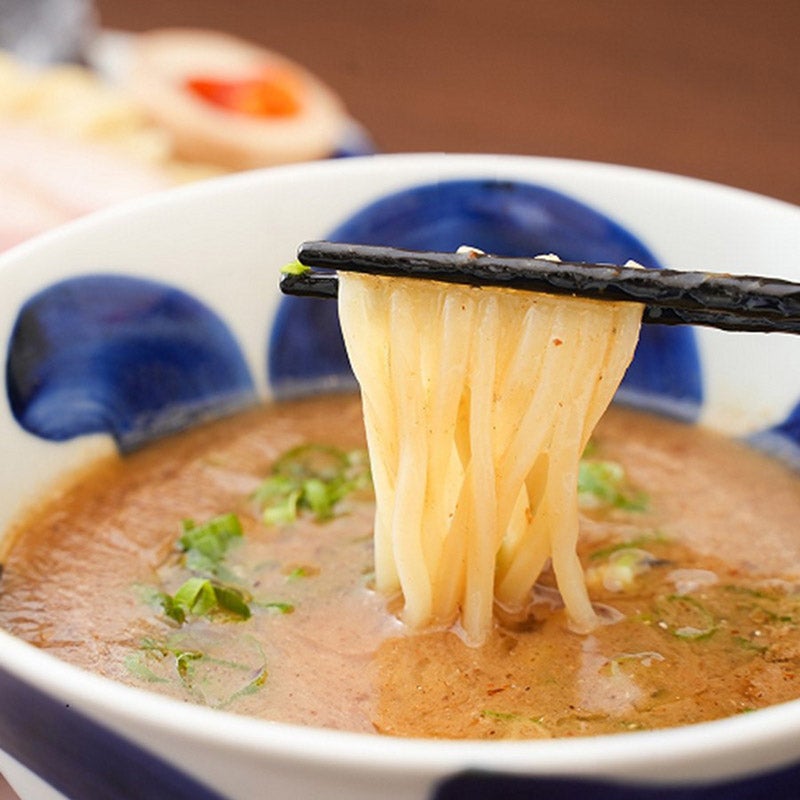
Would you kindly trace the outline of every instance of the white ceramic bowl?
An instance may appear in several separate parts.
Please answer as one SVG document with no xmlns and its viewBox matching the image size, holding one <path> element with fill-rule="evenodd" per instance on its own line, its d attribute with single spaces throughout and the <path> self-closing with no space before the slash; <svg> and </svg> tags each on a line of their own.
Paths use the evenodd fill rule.
<svg viewBox="0 0 800 800">
<path fill-rule="evenodd" d="M 0 338 L 7 350 L 6 390 L 0 409 L 0 529 L 68 471 L 117 446 L 128 446 L 143 434 L 137 424 L 97 429 L 98 413 L 88 420 L 69 410 L 68 394 L 41 399 L 26 376 L 31 364 L 12 355 L 24 336 L 14 324 L 56 284 L 96 273 L 157 281 L 198 300 L 222 322 L 249 378 L 235 389 L 266 396 L 337 383 L 343 370 L 317 363 L 298 374 L 274 361 L 269 349 L 287 323 L 279 312 L 278 269 L 292 258 L 300 241 L 363 230 L 345 220 L 381 198 L 404 191 L 375 214 L 404 242 L 420 218 L 451 202 L 452 181 L 461 181 L 467 201 L 447 212 L 460 218 L 454 234 L 450 218 L 442 229 L 460 237 L 488 186 L 515 200 L 509 206 L 490 193 L 488 214 L 514 217 L 509 235 L 516 242 L 527 229 L 553 232 L 564 257 L 599 258 L 606 243 L 638 244 L 590 208 L 628 230 L 663 266 L 765 273 L 800 280 L 800 209 L 777 201 L 691 179 L 607 165 L 521 157 L 430 155 L 368 157 L 287 167 L 229 177 L 159 195 L 85 219 L 24 244 L 0 258 Z M 164 764 L 170 764 L 225 797 L 247 800 L 255 797 L 418 800 L 431 796 L 440 780 L 469 769 L 537 776 L 603 776 L 626 782 L 727 781 L 800 760 L 800 701 L 720 721 L 676 729 L 602 737 L 528 742 L 464 742 L 405 740 L 267 723 L 171 701 L 82 672 L 0 631 L 0 767 L 24 800 L 60 797 L 20 761 L 77 798 L 137 796 L 124 787 L 139 779 L 140 796 L 160 798 Z M 778 449 L 791 461 L 800 449 L 800 341 L 788 335 L 729 334 L 702 329 L 678 334 L 675 372 L 654 382 L 646 373 L 627 388 L 630 396 Z M 52 363 L 76 335 L 69 328 L 46 354 Z M 492 236 L 476 228 L 468 243 L 494 250 Z M 601 248 L 572 255 L 562 249 L 586 238 Z M 116 774 L 121 784 L 113 795 L 103 795 L 98 787 Z M 166 770 L 167 780 L 177 780 L 171 797 L 189 796 L 187 785 Z M 440 797 L 473 797 L 467 784 Z M 94 722 L 121 735 L 104 740 Z M 79 764 L 85 782 L 76 788 L 73 765 Z M 548 189 L 526 194 L 528 184 Z M 672 357 L 654 345 L 658 358 Z"/>
</svg>

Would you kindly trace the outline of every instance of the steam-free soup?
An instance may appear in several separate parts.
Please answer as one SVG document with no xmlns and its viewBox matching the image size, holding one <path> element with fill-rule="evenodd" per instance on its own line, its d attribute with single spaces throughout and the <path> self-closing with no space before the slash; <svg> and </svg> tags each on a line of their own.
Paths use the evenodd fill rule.
<svg viewBox="0 0 800 800">
<path fill-rule="evenodd" d="M 491 738 L 569 736 L 670 726 L 740 713 L 800 696 L 800 477 L 762 455 L 694 427 L 612 407 L 597 430 L 581 464 L 581 555 L 591 599 L 603 623 L 589 634 L 573 633 L 550 572 L 543 573 L 524 612 L 495 609 L 495 625 L 483 647 L 469 646 L 456 626 L 410 633 L 399 620 L 400 598 L 386 598 L 373 590 L 373 502 L 365 463 L 360 401 L 355 397 L 333 397 L 267 407 L 186 433 L 130 456 L 105 461 L 24 520 L 11 538 L 0 581 L 0 626 L 59 657 L 122 682 L 190 701 L 274 720 L 406 736 Z"/>
</svg>

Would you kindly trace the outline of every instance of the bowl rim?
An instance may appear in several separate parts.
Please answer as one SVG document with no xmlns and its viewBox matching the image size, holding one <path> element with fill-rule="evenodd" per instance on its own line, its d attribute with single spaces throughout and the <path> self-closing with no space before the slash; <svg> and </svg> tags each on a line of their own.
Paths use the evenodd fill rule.
<svg viewBox="0 0 800 800">
<path fill-rule="evenodd" d="M 437 776 L 468 768 L 483 768 L 510 773 L 592 775 L 608 773 L 624 766 L 637 780 L 645 779 L 644 766 L 665 769 L 685 761 L 702 762 L 722 752 L 747 751 L 770 746 L 800 732 L 800 699 L 731 717 L 677 727 L 582 737 L 526 740 L 455 740 L 396 737 L 269 721 L 191 704 L 114 681 L 68 663 L 0 630 L 0 666 L 54 698 L 72 703 L 102 724 L 109 724 L 102 713 L 106 709 L 118 716 L 109 726 L 125 736 L 127 724 L 154 729 L 214 746 L 219 749 L 273 757 L 284 763 L 305 763 L 384 774 L 396 773 Z M 729 767 L 719 773 L 712 767 L 709 778 L 734 777 L 754 770 L 745 757 L 732 771 Z M 777 750 L 772 761 L 758 757 L 759 770 L 784 762 L 786 758 Z M 649 780 L 659 780 L 657 771 Z"/>
<path fill-rule="evenodd" d="M 672 728 L 586 737 L 511 741 L 445 740 L 405 738 L 271 722 L 181 702 L 108 679 L 72 665 L 0 630 L 0 665 L 54 697 L 68 697 L 102 723 L 104 709 L 112 709 L 121 721 L 110 724 L 124 733 L 126 724 L 147 726 L 212 744 L 216 747 L 278 757 L 283 761 L 352 767 L 367 772 L 443 775 L 469 766 L 531 774 L 599 774 L 626 767 L 642 778 L 658 763 L 650 778 L 656 780 L 660 769 L 688 760 L 699 762 L 724 752 L 748 753 L 800 735 L 800 699 L 733 717 Z M 681 185 L 709 194 L 758 204 L 800 220 L 800 206 L 749 191 L 701 179 L 636 167 L 572 159 L 496 154 L 397 153 L 354 157 L 346 159 L 282 166 L 221 177 L 151 195 L 95 213 L 45 233 L 0 254 L 0 273 L 15 269 L 15 264 L 42 249 L 52 249 L 65 237 L 73 237 L 147 208 L 179 205 L 184 199 L 233 190 L 283 176 L 302 181 L 306 175 L 324 172 L 345 174 L 413 163 L 436 165 L 444 159 L 468 175 L 470 171 L 487 172 L 499 163 L 507 167 L 516 163 L 539 166 L 555 175 L 558 171 L 603 174 L 611 172 L 645 181 L 657 188 Z M 735 767 L 723 770 L 726 776 L 753 771 L 746 754 Z M 777 746 L 772 763 L 783 763 L 786 757 Z M 759 767 L 771 766 L 763 756 L 758 758 Z"/>
<path fill-rule="evenodd" d="M 357 172 L 388 167 L 401 168 L 406 165 L 434 165 L 446 162 L 456 167 L 485 175 L 499 166 L 505 178 L 508 168 L 517 164 L 542 169 L 546 173 L 566 175 L 577 172 L 587 175 L 614 175 L 651 182 L 654 188 L 666 189 L 680 187 L 713 194 L 719 198 L 764 206 L 777 213 L 800 214 L 800 205 L 746 189 L 701 178 L 644 167 L 574 158 L 495 153 L 401 152 L 388 154 L 383 153 L 281 165 L 217 176 L 147 194 L 85 215 L 38 234 L 0 253 L 0 270 L 27 254 L 46 246 L 49 242 L 78 234 L 82 230 L 153 207 L 169 206 L 186 198 L 236 189 L 247 184 L 292 177 L 302 180 L 306 174 L 312 175 L 318 172 Z"/>
</svg>

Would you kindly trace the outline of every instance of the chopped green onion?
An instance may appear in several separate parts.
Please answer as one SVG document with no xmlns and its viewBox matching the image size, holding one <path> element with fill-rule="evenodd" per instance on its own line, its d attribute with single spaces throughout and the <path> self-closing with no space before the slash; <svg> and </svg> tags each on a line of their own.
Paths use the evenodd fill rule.
<svg viewBox="0 0 800 800">
<path fill-rule="evenodd" d="M 162 594 L 161 600 L 165 615 L 182 625 L 188 616 L 207 616 L 218 613 L 224 613 L 247 620 L 251 615 L 251 610 L 243 592 L 236 588 L 215 582 L 209 579 L 195 576 L 189 579 L 181 585 L 174 595 Z"/>
<path fill-rule="evenodd" d="M 168 683 L 167 679 L 158 675 L 145 664 L 141 653 L 129 653 L 125 659 L 125 666 L 131 674 L 140 679 L 150 683 Z"/>
<path fill-rule="evenodd" d="M 215 517 L 199 525 L 191 520 L 183 520 L 183 533 L 178 542 L 179 546 L 186 554 L 186 566 L 196 572 L 216 574 L 232 542 L 242 537 L 243 532 L 240 520 L 235 514 L 231 513 Z"/>
<path fill-rule="evenodd" d="M 240 697 L 256 692 L 266 683 L 268 676 L 266 659 L 260 643 L 250 637 L 244 637 L 243 641 L 251 643 L 257 663 L 220 658 L 214 654 L 214 647 L 208 652 L 188 645 L 179 633 L 164 641 L 145 639 L 140 644 L 140 652 L 131 654 L 126 660 L 126 665 L 133 675 L 148 682 L 172 682 L 176 674 L 180 683 L 195 701 L 217 708 L 224 708 Z M 171 674 L 170 666 L 174 666 L 174 674 Z M 241 683 L 242 675 L 247 682 Z M 155 668 L 148 667 L 148 662 Z"/>
<path fill-rule="evenodd" d="M 181 625 L 186 621 L 186 612 L 183 606 L 176 602 L 175 598 L 167 593 L 158 593 L 158 597 L 163 611 L 166 616 Z"/>
<path fill-rule="evenodd" d="M 649 546 L 668 543 L 669 539 L 660 531 L 649 532 L 633 538 L 606 546 L 593 551 L 589 555 L 589 560 L 592 561 L 604 559 L 621 550 L 636 549 L 644 549 Z"/>
<path fill-rule="evenodd" d="M 193 677 L 195 669 L 195 663 L 204 659 L 205 655 L 201 651 L 192 650 L 190 651 L 182 651 L 178 652 L 172 651 L 176 659 L 176 668 L 183 682 L 189 685 Z"/>
<path fill-rule="evenodd" d="M 480 716 L 487 718 L 506 721 L 516 721 L 524 718 L 519 714 L 515 713 L 494 711 L 485 709 L 480 712 Z"/>
<path fill-rule="evenodd" d="M 648 571 L 656 560 L 648 551 L 631 547 L 626 547 L 615 550 L 609 554 L 607 561 L 603 563 L 590 566 L 586 573 L 587 581 L 591 583 L 602 583 L 605 589 L 612 592 L 619 592 L 632 588 L 637 577 Z"/>
<path fill-rule="evenodd" d="M 298 515 L 298 507 L 302 494 L 302 487 L 298 487 L 295 482 L 284 476 L 277 475 L 263 481 L 257 492 L 256 497 L 257 501 L 262 508 L 262 518 L 267 525 L 275 525 L 288 524 L 295 521 Z"/>
<path fill-rule="evenodd" d="M 579 502 L 583 508 L 595 508 L 606 506 L 629 511 L 645 511 L 648 504 L 648 498 L 644 493 L 631 490 L 626 484 L 626 475 L 622 466 L 616 462 L 604 460 L 592 460 L 582 459 L 579 464 L 578 483 Z"/>
<path fill-rule="evenodd" d="M 742 586 L 735 584 L 728 584 L 723 587 L 726 592 L 741 594 L 750 597 L 762 599 L 774 599 L 774 596 L 760 589 L 755 589 L 751 587 Z"/>
<path fill-rule="evenodd" d="M 732 638 L 735 643 L 744 650 L 760 653 L 764 653 L 769 649 L 768 646 L 759 644 L 747 637 L 743 636 L 733 636 Z"/>
<path fill-rule="evenodd" d="M 608 662 L 609 670 L 612 675 L 620 675 L 622 664 L 631 663 L 636 663 L 641 664 L 646 667 L 650 667 L 653 662 L 661 662 L 665 661 L 664 655 L 656 651 L 643 651 L 632 653 L 620 653 Z"/>
<path fill-rule="evenodd" d="M 295 260 L 281 268 L 281 273 L 295 275 L 303 274 L 311 271 L 309 267 L 300 263 L 299 261 Z"/>
<path fill-rule="evenodd" d="M 326 521 L 334 517 L 339 503 L 352 492 L 367 488 L 370 484 L 368 461 L 363 451 L 346 451 L 326 445 L 305 444 L 288 451 L 273 466 L 270 474 L 252 495 L 261 510 L 264 522 L 269 525 L 292 524 L 303 511 L 307 511 L 318 521 Z"/>
<path fill-rule="evenodd" d="M 534 717 L 512 712 L 504 712 L 491 709 L 484 709 L 479 712 L 481 718 L 495 721 L 505 723 L 512 732 L 515 731 L 519 732 L 532 729 L 548 735 L 549 733 L 544 725 L 544 716 Z"/>
<path fill-rule="evenodd" d="M 146 639 L 141 642 L 142 655 L 154 657 L 160 660 L 172 655 L 175 659 L 176 669 L 183 683 L 188 685 L 194 668 L 194 663 L 203 659 L 204 655 L 202 651 L 157 642 L 150 639 Z M 134 666 L 133 673 L 148 680 L 156 680 L 160 682 L 164 680 L 154 673 L 140 661 L 137 668 L 132 657 L 129 667 Z M 148 673 L 153 676 L 147 678 Z"/>
<path fill-rule="evenodd" d="M 243 619 L 248 619 L 251 615 L 251 611 L 243 592 L 233 587 L 222 585 L 215 585 L 214 588 L 215 599 L 219 608 Z"/>
<path fill-rule="evenodd" d="M 718 625 L 710 611 L 695 598 L 687 595 L 668 595 L 663 604 L 659 605 L 658 612 L 659 617 L 658 626 L 666 630 L 679 639 L 697 641 L 709 638 L 717 631 Z"/>
<path fill-rule="evenodd" d="M 265 663 L 256 673 L 255 677 L 247 684 L 243 688 L 238 690 L 232 694 L 223 703 L 219 704 L 218 708 L 224 709 L 236 700 L 241 697 L 253 694 L 259 690 L 266 682 L 268 677 L 268 670 Z"/>
<path fill-rule="evenodd" d="M 198 577 L 194 577 L 189 579 L 178 589 L 173 597 L 175 605 L 185 609 L 196 616 L 206 616 L 216 604 L 214 589 L 210 580 Z"/>
<path fill-rule="evenodd" d="M 269 601 L 267 602 L 255 602 L 254 604 L 261 608 L 271 610 L 281 614 L 290 614 L 295 611 L 295 607 L 293 603 L 282 601 Z"/>
<path fill-rule="evenodd" d="M 758 624 L 781 625 L 796 625 L 800 614 L 797 595 L 780 590 L 769 591 L 761 588 L 754 588 L 735 585 L 725 585 L 725 591 L 738 594 L 747 599 L 738 603 L 738 607 L 747 611 L 751 621 Z"/>
<path fill-rule="evenodd" d="M 295 580 L 310 577 L 312 577 L 318 573 L 318 569 L 301 565 L 292 568 L 287 574 L 287 580 Z"/>
</svg>

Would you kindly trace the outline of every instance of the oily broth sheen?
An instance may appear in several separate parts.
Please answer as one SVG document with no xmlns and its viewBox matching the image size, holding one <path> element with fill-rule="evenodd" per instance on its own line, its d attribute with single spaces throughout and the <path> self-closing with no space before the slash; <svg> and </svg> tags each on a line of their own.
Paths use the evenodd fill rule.
<svg viewBox="0 0 800 800">
<path fill-rule="evenodd" d="M 126 683 L 240 713 L 288 722 L 407 736 L 482 738 L 572 736 L 676 725 L 725 716 L 800 696 L 800 546 L 794 531 L 800 514 L 800 478 L 777 463 L 706 431 L 612 406 L 594 435 L 600 455 L 623 465 L 631 482 L 651 497 L 646 512 L 588 511 L 581 516 L 581 551 L 591 595 L 606 623 L 587 635 L 574 634 L 546 574 L 528 614 L 503 614 L 483 648 L 468 647 L 454 629 L 409 634 L 391 613 L 398 601 L 372 592 L 372 501 L 367 497 L 350 498 L 343 513 L 324 525 L 306 520 L 288 527 L 264 527 L 248 497 L 280 454 L 297 445 L 313 441 L 348 448 L 364 446 L 359 399 L 347 395 L 269 406 L 177 436 L 123 459 L 110 459 L 20 524 L 6 558 L 0 586 L 0 626 L 70 662 Z M 252 618 L 243 622 L 197 619 L 181 626 L 166 620 L 147 596 L 156 584 L 173 593 L 188 575 L 173 557 L 182 519 L 204 520 L 233 510 L 244 526 L 243 542 L 231 550 L 226 566 L 257 600 Z M 618 543 L 630 542 L 620 558 L 636 557 L 647 567 L 619 592 L 603 583 Z M 281 613 L 275 604 L 292 604 L 292 613 Z"/>
</svg>

